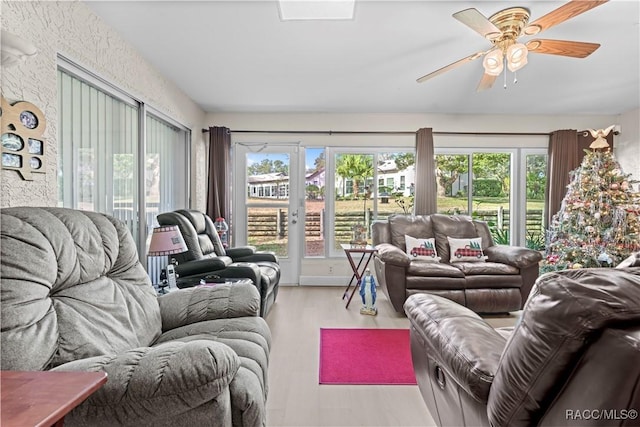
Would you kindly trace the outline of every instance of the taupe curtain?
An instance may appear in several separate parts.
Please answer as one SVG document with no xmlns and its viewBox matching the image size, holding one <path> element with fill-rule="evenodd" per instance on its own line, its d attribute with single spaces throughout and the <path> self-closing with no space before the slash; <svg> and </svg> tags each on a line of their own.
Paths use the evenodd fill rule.
<svg viewBox="0 0 640 427">
<path fill-rule="evenodd" d="M 578 135 L 577 130 L 559 130 L 551 133 L 548 148 L 548 158 L 546 196 L 545 213 L 544 217 L 546 226 L 550 225 L 554 214 L 558 212 L 570 181 L 569 172 L 578 167 L 582 156 L 579 156 Z"/>
<path fill-rule="evenodd" d="M 230 224 L 230 187 L 231 189 L 230 162 L 231 136 L 228 128 L 224 127 L 209 127 L 209 165 L 208 178 L 207 201 L 207 215 L 214 220 L 218 217 L 222 217 L 226 219 L 228 224 Z"/>
<path fill-rule="evenodd" d="M 414 215 L 422 215 L 436 213 L 437 209 L 437 191 L 434 152 L 433 137 L 432 128 L 422 128 L 417 131 L 416 140 L 415 187 Z"/>
</svg>

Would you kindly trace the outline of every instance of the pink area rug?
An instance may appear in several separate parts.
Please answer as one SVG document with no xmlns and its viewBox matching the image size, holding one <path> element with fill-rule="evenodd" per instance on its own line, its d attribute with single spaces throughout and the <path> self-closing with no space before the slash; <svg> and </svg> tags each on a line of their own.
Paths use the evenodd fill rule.
<svg viewBox="0 0 640 427">
<path fill-rule="evenodd" d="M 336 329 L 320 328 L 320 365 L 319 380 L 320 384 L 399 385 L 416 385 L 416 380 L 412 362 L 408 329 Z"/>
</svg>

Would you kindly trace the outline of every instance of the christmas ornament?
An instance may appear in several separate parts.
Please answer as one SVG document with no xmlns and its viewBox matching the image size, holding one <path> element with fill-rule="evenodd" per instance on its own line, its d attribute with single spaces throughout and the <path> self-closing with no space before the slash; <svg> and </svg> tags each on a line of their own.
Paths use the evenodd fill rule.
<svg viewBox="0 0 640 427">
<path fill-rule="evenodd" d="M 591 143 L 590 148 L 595 150 L 597 149 L 610 147 L 607 141 L 606 142 L 606 137 L 615 126 L 616 125 L 612 125 L 605 129 L 601 129 L 597 130 L 589 129 L 589 131 L 595 140 Z"/>
<path fill-rule="evenodd" d="M 603 252 L 605 251 L 601 252 L 597 259 L 598 262 L 602 263 L 606 263 L 607 265 L 611 265 L 613 262 L 612 258 L 605 252 Z"/>
</svg>

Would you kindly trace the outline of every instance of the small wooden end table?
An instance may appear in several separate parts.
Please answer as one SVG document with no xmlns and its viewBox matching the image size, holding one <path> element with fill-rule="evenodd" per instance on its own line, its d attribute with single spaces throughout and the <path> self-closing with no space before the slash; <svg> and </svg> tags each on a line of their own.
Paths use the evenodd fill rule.
<svg viewBox="0 0 640 427">
<path fill-rule="evenodd" d="M 367 268 L 373 256 L 377 251 L 372 245 L 358 246 L 350 244 L 341 244 L 341 245 L 349 261 L 353 274 L 343 294 L 342 299 L 349 298 L 345 307 L 347 309 L 358 287 L 359 283 Z M 360 254 L 360 258 L 357 265 L 353 258 L 352 254 Z M 349 289 L 353 283 L 354 287 L 349 296 Z"/>
<path fill-rule="evenodd" d="M 59 427 L 63 425 L 65 415 L 81 403 L 89 396 L 101 387 L 107 380 L 106 372 L 32 371 L 0 371 L 1 399 L 0 425 L 8 427 L 18 426 Z"/>
</svg>

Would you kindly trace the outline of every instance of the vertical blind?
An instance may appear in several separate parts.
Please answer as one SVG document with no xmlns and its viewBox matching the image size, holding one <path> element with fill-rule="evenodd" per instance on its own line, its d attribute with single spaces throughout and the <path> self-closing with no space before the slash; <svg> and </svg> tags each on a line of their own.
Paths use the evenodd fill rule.
<svg viewBox="0 0 640 427">
<path fill-rule="evenodd" d="M 114 216 L 126 222 L 134 237 L 138 236 L 137 206 L 135 202 L 138 198 L 138 189 L 136 171 L 139 133 L 137 116 L 139 108 L 104 92 L 59 69 L 58 73 L 59 91 L 59 134 L 58 161 L 59 173 L 59 202 L 61 206 L 106 213 Z"/>
<path fill-rule="evenodd" d="M 141 259 L 145 258 L 148 238 L 151 234 L 152 228 L 157 225 L 156 217 L 159 213 L 188 207 L 189 155 L 189 134 L 187 129 L 179 127 L 147 111 L 141 103 L 119 93 L 111 93 L 102 85 L 95 85 L 60 67 L 58 71 L 59 114 L 58 177 L 58 206 L 95 211 L 111 215 L 125 222 L 137 243 Z M 149 260 L 150 273 L 152 280 L 157 283 L 159 271 L 167 263 L 165 258 Z M 141 153 L 145 153 L 144 162 L 144 174 L 139 173 Z M 146 135 L 146 141 L 141 141 L 141 135 Z M 139 120 L 144 111 L 144 120 Z"/>
</svg>

